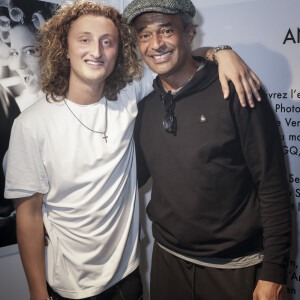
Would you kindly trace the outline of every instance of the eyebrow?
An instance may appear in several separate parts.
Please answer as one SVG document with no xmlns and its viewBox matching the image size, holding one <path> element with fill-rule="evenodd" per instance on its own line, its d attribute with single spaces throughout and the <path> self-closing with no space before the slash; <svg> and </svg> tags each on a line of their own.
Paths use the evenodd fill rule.
<svg viewBox="0 0 300 300">
<path fill-rule="evenodd" d="M 167 27 L 172 26 L 172 23 L 171 22 L 167 22 L 169 23 L 159 24 L 159 27 Z M 137 29 L 137 33 L 143 32 L 142 31 L 146 28 L 148 27 L 146 26 L 142 26 L 144 27 L 141 27 Z"/>
<path fill-rule="evenodd" d="M 86 35 L 90 35 L 91 37 L 92 33 L 90 32 L 80 32 L 78 33 L 78 37 L 81 36 Z"/>
<path fill-rule="evenodd" d="M 36 49 L 37 46 L 35 45 L 26 45 L 28 46 L 24 46 L 19 49 L 23 50 L 27 48 L 32 48 Z M 18 51 L 18 49 L 16 48 L 11 47 L 10 50 L 11 51 Z"/>
<path fill-rule="evenodd" d="M 78 35 L 78 37 L 85 35 L 93 36 L 93 33 L 91 32 L 80 32 Z M 114 39 L 114 36 L 113 35 L 109 33 L 106 33 L 100 36 L 102 37 L 99 38 L 106 38 L 108 37 Z"/>
</svg>

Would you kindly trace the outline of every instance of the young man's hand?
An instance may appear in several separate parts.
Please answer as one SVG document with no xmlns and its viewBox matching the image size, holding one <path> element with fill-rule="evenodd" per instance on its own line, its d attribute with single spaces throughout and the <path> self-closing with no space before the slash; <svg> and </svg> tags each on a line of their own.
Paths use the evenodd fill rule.
<svg viewBox="0 0 300 300">
<path fill-rule="evenodd" d="M 229 94 L 229 88 L 228 81 L 232 81 L 234 85 L 242 106 L 245 107 L 246 105 L 246 98 L 251 108 L 255 106 L 253 96 L 259 101 L 261 100 L 258 90 L 260 89 L 260 80 L 256 75 L 245 63 L 240 57 L 239 55 L 232 50 L 219 50 L 215 56 L 219 66 L 219 77 L 224 95 L 224 98 L 228 98 Z"/>
</svg>

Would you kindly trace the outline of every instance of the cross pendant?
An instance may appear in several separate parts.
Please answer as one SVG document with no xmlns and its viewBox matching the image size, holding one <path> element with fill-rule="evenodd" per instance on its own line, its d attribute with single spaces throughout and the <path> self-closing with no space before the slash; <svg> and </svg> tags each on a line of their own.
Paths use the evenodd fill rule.
<svg viewBox="0 0 300 300">
<path fill-rule="evenodd" d="M 104 132 L 103 139 L 105 139 L 106 144 L 107 143 L 107 139 L 108 137 Z"/>
</svg>

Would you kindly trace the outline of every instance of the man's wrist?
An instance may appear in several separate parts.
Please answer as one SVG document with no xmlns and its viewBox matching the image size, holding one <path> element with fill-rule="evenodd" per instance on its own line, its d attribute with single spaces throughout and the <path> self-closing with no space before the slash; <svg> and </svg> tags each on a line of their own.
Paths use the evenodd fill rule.
<svg viewBox="0 0 300 300">
<path fill-rule="evenodd" d="M 216 59 L 216 55 L 218 51 L 223 50 L 232 50 L 232 47 L 228 45 L 220 45 L 218 46 L 214 48 L 213 47 L 212 60 L 217 66 L 218 64 L 218 63 Z"/>
</svg>

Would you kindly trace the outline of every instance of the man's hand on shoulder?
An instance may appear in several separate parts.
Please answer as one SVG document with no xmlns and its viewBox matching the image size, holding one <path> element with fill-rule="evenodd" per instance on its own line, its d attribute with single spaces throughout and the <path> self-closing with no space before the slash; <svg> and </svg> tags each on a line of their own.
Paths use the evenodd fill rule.
<svg viewBox="0 0 300 300">
<path fill-rule="evenodd" d="M 251 108 L 255 106 L 253 96 L 254 95 L 258 102 L 261 100 L 258 90 L 260 89 L 260 80 L 256 75 L 245 63 L 237 53 L 232 50 L 222 50 L 217 52 L 215 56 L 219 66 L 219 77 L 223 92 L 224 98 L 228 98 L 229 94 L 229 90 L 228 81 L 232 81 L 234 85 L 242 106 L 246 106 L 246 98 Z"/>
<path fill-rule="evenodd" d="M 281 284 L 279 284 L 272 282 L 267 281 L 259 280 L 253 294 L 253 300 L 287 300 L 286 286 Z"/>
</svg>

